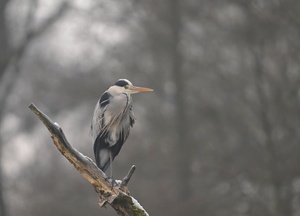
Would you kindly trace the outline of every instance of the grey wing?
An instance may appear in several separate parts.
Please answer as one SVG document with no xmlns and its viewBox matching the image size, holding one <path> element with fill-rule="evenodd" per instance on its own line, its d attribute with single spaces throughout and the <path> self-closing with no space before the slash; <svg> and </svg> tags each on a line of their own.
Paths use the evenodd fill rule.
<svg viewBox="0 0 300 216">
<path fill-rule="evenodd" d="M 97 103 L 95 108 L 91 126 L 91 135 L 94 152 L 94 154 L 97 166 L 102 170 L 105 171 L 109 165 L 109 154 L 110 154 L 108 149 L 109 143 L 106 142 L 106 138 L 107 134 L 103 133 L 104 129 L 104 115 L 106 107 L 105 106 L 101 106 L 101 98 Z"/>
<path fill-rule="evenodd" d="M 104 114 L 107 107 L 109 103 L 111 96 L 107 91 L 103 93 L 100 98 L 96 104 L 92 121 L 91 128 L 92 143 L 94 144 L 95 141 L 102 131 L 104 127 Z"/>
<path fill-rule="evenodd" d="M 98 102 L 95 107 L 94 113 L 91 125 L 91 130 L 90 132 L 92 140 L 92 143 L 93 145 L 98 136 L 101 132 L 103 125 L 103 120 L 104 108 L 102 108 L 99 106 L 99 102 Z"/>
</svg>

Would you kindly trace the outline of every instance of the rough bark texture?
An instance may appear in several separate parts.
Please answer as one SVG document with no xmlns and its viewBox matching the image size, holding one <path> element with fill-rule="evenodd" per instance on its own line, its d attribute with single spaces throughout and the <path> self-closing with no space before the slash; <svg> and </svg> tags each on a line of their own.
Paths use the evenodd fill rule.
<svg viewBox="0 0 300 216">
<path fill-rule="evenodd" d="M 85 179 L 89 181 L 96 191 L 100 196 L 99 204 L 101 207 L 108 203 L 114 208 L 119 215 L 126 216 L 145 216 L 149 214 L 138 204 L 134 198 L 130 196 L 127 186 L 126 186 L 135 168 L 133 165 L 127 176 L 123 179 L 122 183 L 118 184 L 113 188 L 111 188 L 111 183 L 106 180 L 107 179 L 106 174 L 102 172 L 90 158 L 85 156 L 72 147 L 67 140 L 62 130 L 58 124 L 53 122 L 52 120 L 39 110 L 37 108 L 35 105 L 32 104 L 28 107 L 34 112 L 47 128 L 51 134 L 54 143 L 63 156 L 65 156 L 69 161 L 81 174 Z"/>
</svg>

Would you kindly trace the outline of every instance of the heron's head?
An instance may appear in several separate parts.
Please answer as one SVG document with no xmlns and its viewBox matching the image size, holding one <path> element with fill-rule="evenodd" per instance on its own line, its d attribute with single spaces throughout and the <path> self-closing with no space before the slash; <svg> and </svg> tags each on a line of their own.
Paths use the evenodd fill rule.
<svg viewBox="0 0 300 216">
<path fill-rule="evenodd" d="M 150 92 L 154 90 L 149 88 L 143 87 L 138 87 L 133 85 L 129 80 L 125 79 L 119 79 L 112 87 L 117 91 L 120 93 L 124 93 L 133 94 L 141 92 Z"/>
</svg>

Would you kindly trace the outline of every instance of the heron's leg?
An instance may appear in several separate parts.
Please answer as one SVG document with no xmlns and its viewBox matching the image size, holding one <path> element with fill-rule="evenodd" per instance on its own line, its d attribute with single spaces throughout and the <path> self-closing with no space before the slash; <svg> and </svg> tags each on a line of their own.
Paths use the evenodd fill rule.
<svg viewBox="0 0 300 216">
<path fill-rule="evenodd" d="M 112 154 L 113 153 L 109 152 L 110 166 L 110 174 L 111 184 L 111 188 L 115 187 L 114 186 L 113 170 L 112 158 Z"/>
</svg>

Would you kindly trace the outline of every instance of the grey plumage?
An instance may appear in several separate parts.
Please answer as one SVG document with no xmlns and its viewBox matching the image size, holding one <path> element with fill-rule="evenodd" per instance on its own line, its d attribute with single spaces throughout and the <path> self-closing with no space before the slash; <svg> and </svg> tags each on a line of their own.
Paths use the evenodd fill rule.
<svg viewBox="0 0 300 216">
<path fill-rule="evenodd" d="M 95 108 L 91 126 L 91 132 L 92 142 L 94 146 L 94 153 L 97 165 L 101 170 L 106 171 L 109 166 L 120 151 L 122 146 L 128 137 L 131 128 L 134 124 L 135 118 L 132 108 L 132 99 L 131 94 L 142 92 L 154 91 L 152 89 L 141 87 L 135 87 L 129 80 L 123 79 L 119 79 L 116 83 L 103 93 L 97 103 Z M 111 170 L 111 178 L 112 176 L 112 168 Z"/>
</svg>

